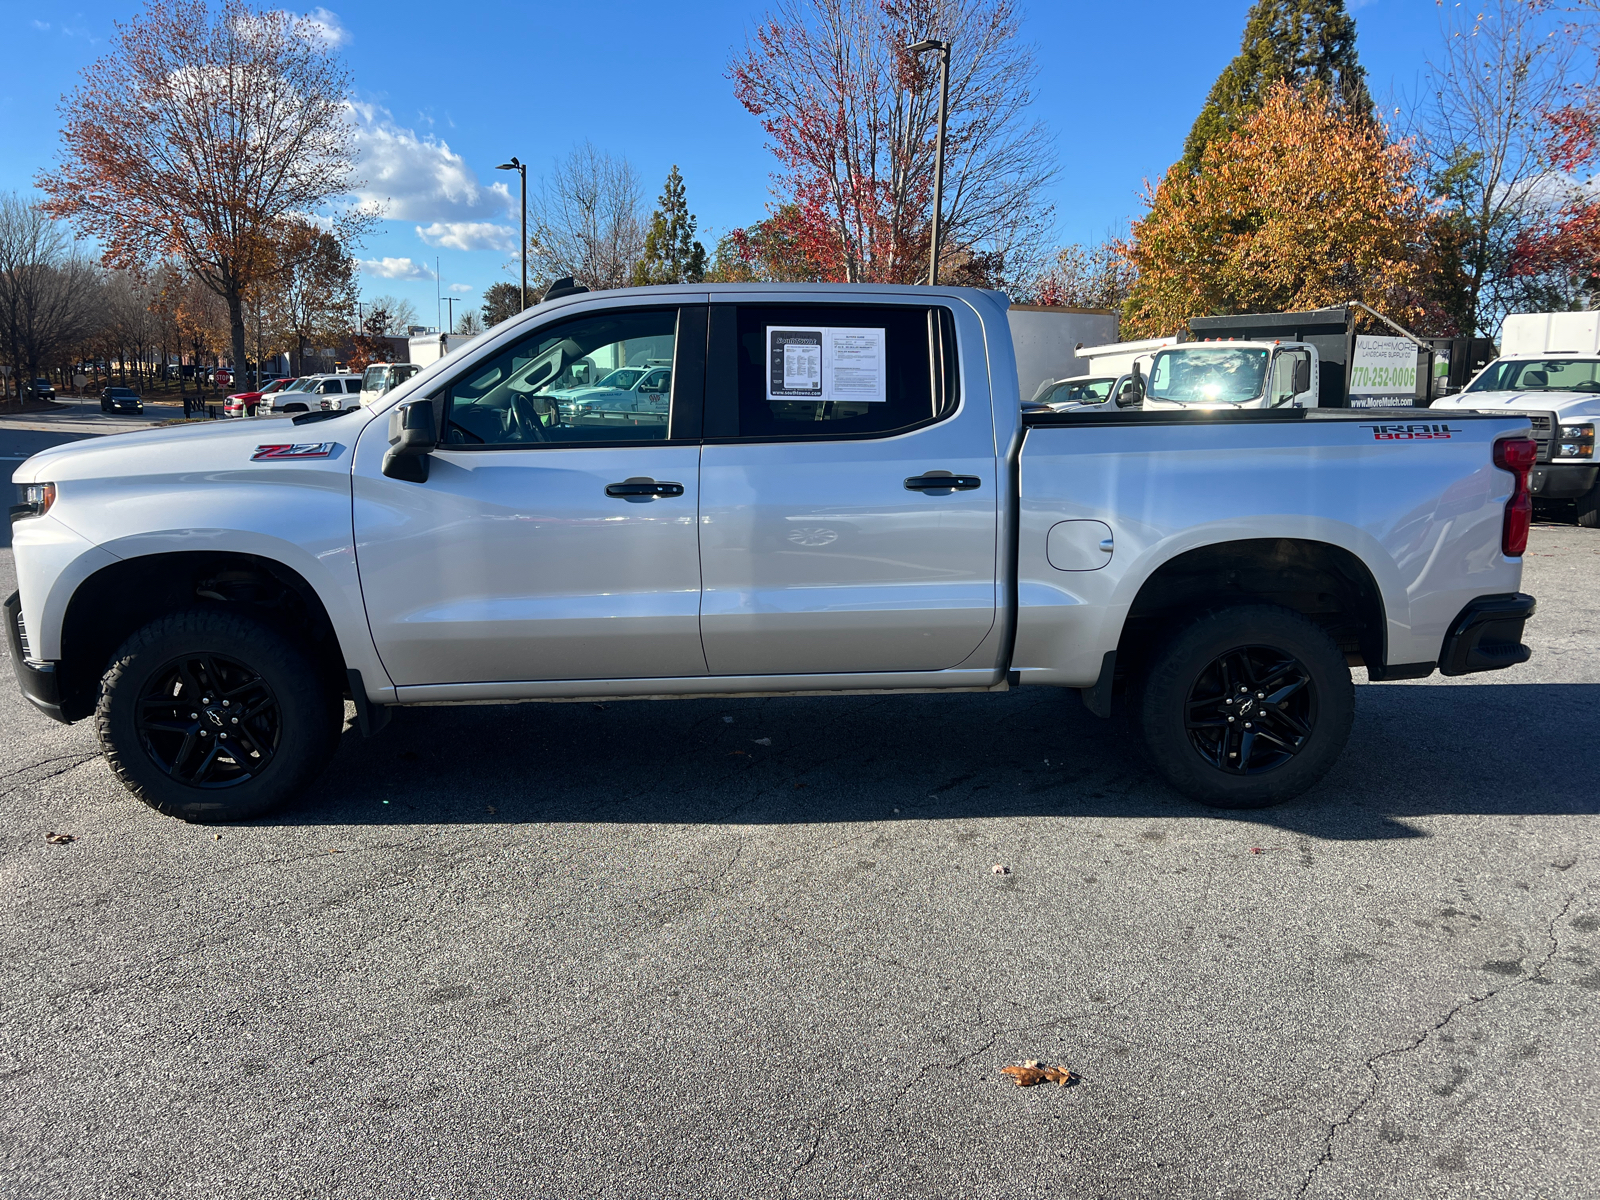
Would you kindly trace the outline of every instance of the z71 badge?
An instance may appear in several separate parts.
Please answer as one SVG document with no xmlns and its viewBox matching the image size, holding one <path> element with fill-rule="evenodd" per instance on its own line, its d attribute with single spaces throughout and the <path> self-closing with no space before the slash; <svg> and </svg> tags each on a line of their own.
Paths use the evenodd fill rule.
<svg viewBox="0 0 1600 1200">
<path fill-rule="evenodd" d="M 1449 440 L 1453 434 L 1464 432 L 1444 424 L 1380 424 L 1360 426 L 1373 432 L 1374 440 Z"/>
<path fill-rule="evenodd" d="M 258 445 L 252 457 L 252 461 L 296 459 L 326 458 L 331 456 L 339 444 L 334 442 L 317 443 Z"/>
</svg>

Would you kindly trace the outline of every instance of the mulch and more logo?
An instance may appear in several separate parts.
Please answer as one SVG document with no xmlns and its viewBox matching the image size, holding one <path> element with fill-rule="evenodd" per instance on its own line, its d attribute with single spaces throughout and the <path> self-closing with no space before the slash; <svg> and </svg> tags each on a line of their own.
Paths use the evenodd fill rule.
<svg viewBox="0 0 1600 1200">
<path fill-rule="evenodd" d="M 1408 423 L 1406 424 L 1389 424 L 1363 425 L 1361 428 L 1373 431 L 1374 440 L 1449 440 L 1453 434 L 1463 432 L 1444 424 L 1426 424 Z"/>
</svg>

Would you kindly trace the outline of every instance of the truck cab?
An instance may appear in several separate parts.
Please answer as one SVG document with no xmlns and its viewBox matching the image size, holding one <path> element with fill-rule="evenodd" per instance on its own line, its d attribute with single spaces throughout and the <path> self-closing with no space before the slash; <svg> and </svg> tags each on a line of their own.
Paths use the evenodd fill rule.
<svg viewBox="0 0 1600 1200">
<path fill-rule="evenodd" d="M 1309 343 L 1230 340 L 1179 344 L 1158 350 L 1153 354 L 1145 386 L 1143 406 L 1146 410 L 1315 408 L 1319 405 L 1314 383 L 1320 373 L 1319 350 Z"/>
<path fill-rule="evenodd" d="M 1573 502 L 1580 526 L 1600 528 L 1600 464 L 1596 461 L 1595 434 L 1600 418 L 1600 312 L 1508 315 L 1502 329 L 1502 354 L 1487 365 L 1460 394 L 1435 401 L 1432 408 L 1492 412 L 1514 411 L 1528 413 L 1539 448 L 1539 460 L 1531 473 L 1530 484 L 1535 501 Z"/>
</svg>

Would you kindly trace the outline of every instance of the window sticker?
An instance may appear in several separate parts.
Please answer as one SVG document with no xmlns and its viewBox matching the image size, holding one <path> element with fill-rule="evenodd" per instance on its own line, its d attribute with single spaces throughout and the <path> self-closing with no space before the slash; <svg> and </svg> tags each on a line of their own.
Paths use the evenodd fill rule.
<svg viewBox="0 0 1600 1200">
<path fill-rule="evenodd" d="M 794 400 L 886 402 L 885 328 L 839 327 L 786 328 L 768 326 L 767 330 L 768 368 L 766 396 L 767 400 Z"/>
</svg>

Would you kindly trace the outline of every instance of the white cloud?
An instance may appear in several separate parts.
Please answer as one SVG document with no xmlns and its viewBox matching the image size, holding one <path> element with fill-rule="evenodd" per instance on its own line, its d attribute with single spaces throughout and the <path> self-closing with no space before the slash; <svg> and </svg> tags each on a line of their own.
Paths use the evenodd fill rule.
<svg viewBox="0 0 1600 1200">
<path fill-rule="evenodd" d="M 35 19 L 31 21 L 33 28 L 41 31 L 48 32 L 52 27 L 49 22 L 42 22 Z"/>
<path fill-rule="evenodd" d="M 382 205 L 387 219 L 444 224 L 478 225 L 507 211 L 511 195 L 503 182 L 484 187 L 471 167 L 443 141 L 397 125 L 387 110 L 371 104 L 351 103 L 350 116 L 362 154 L 357 172 L 366 182 L 354 193 L 360 203 Z"/>
<path fill-rule="evenodd" d="M 322 7 L 317 7 L 302 18 L 328 46 L 336 48 L 344 45 L 352 40 L 352 35 L 342 24 L 338 15 Z"/>
<path fill-rule="evenodd" d="M 472 292 L 475 289 L 470 285 L 458 283 L 449 285 L 447 290 L 453 293 L 464 294 Z"/>
<path fill-rule="evenodd" d="M 514 250 L 518 234 L 510 227 L 484 222 L 435 222 L 425 227 L 417 226 L 416 235 L 425 243 L 431 246 L 466 251 L 481 249 Z"/>
<path fill-rule="evenodd" d="M 381 259 L 360 260 L 361 269 L 366 274 L 382 278 L 401 280 L 426 280 L 435 278 L 432 270 L 408 257 L 386 257 Z"/>
</svg>

